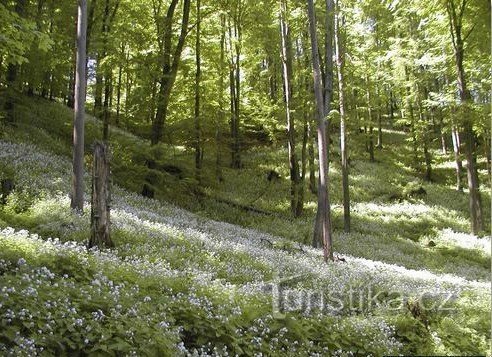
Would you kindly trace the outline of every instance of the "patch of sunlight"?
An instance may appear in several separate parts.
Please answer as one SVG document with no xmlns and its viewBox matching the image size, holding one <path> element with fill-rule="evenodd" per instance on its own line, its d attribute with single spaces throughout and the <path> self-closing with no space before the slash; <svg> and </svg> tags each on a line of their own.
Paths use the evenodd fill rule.
<svg viewBox="0 0 492 357">
<path fill-rule="evenodd" d="M 367 212 L 384 214 L 391 215 L 397 215 L 401 214 L 412 215 L 419 215 L 431 212 L 432 208 L 426 205 L 418 203 L 412 203 L 406 202 L 390 204 L 379 204 L 371 202 L 361 202 L 354 205 L 354 211 L 363 213 Z"/>
<path fill-rule="evenodd" d="M 445 161 L 440 163 L 434 164 L 434 167 L 437 169 L 455 169 L 456 165 L 457 164 L 453 161 Z"/>
<path fill-rule="evenodd" d="M 475 249 L 480 250 L 489 255 L 491 251 L 491 237 L 489 236 L 484 237 L 480 238 L 470 234 L 459 232 L 455 232 L 451 229 L 447 228 L 442 230 L 441 230 L 436 238 L 437 240 L 450 243 L 455 246 L 468 249 Z"/>
<path fill-rule="evenodd" d="M 392 129 L 384 128 L 382 128 L 382 132 L 384 133 L 388 133 L 402 135 L 406 135 L 408 134 L 404 132 L 404 131 Z"/>
</svg>

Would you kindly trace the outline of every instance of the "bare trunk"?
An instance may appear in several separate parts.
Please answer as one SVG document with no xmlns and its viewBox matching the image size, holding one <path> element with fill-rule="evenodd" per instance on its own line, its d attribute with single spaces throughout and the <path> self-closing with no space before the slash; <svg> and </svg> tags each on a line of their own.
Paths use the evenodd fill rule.
<svg viewBox="0 0 492 357">
<path fill-rule="evenodd" d="M 224 13 L 221 16 L 221 38 L 220 42 L 221 46 L 220 59 L 220 71 L 218 80 L 219 80 L 218 86 L 219 88 L 219 112 L 217 118 L 215 130 L 216 152 L 216 167 L 215 171 L 216 175 L 216 179 L 220 182 L 224 181 L 223 180 L 222 168 L 221 145 L 221 126 L 225 119 L 225 103 L 224 92 L 225 86 L 224 82 L 225 68 L 225 47 L 226 25 L 226 19 Z"/>
<path fill-rule="evenodd" d="M 109 141 L 109 135 L 110 113 L 111 91 L 111 83 L 112 77 L 111 73 L 107 73 L 105 77 L 104 90 L 103 114 L 103 141 Z"/>
<path fill-rule="evenodd" d="M 164 127 L 167 115 L 167 111 L 170 97 L 173 86 L 176 79 L 178 69 L 181 55 L 188 30 L 189 15 L 190 9 L 190 0 L 184 0 L 180 35 L 178 41 L 174 49 L 173 57 L 171 62 L 172 38 L 173 32 L 172 27 L 175 7 L 178 0 L 173 0 L 166 15 L 165 28 L 163 32 L 164 39 L 162 41 L 164 44 L 163 62 L 160 83 L 160 87 L 157 99 L 157 106 L 156 115 L 152 125 L 151 140 L 151 145 L 155 145 L 162 141 Z"/>
<path fill-rule="evenodd" d="M 75 95 L 73 137 L 73 168 L 72 185 L 71 208 L 80 212 L 83 212 L 84 198 L 84 129 L 85 110 L 86 88 L 86 40 L 87 18 L 87 0 L 78 0 L 77 42 L 76 70 L 75 87 Z"/>
<path fill-rule="evenodd" d="M 287 23 L 287 5 L 286 0 L 282 0 L 280 3 L 280 16 L 281 46 L 282 73 L 284 88 L 284 97 L 286 121 L 286 126 L 288 141 L 288 152 L 291 187 L 291 211 L 294 217 L 298 217 L 301 213 L 298 209 L 302 207 L 302 204 L 298 207 L 299 193 L 298 189 L 299 183 L 299 166 L 297 160 L 295 148 L 295 126 L 291 111 L 292 89 L 291 83 L 292 73 L 292 51 L 290 39 L 289 27 Z"/>
<path fill-rule="evenodd" d="M 457 129 L 453 126 L 451 134 L 452 134 L 453 149 L 454 153 L 455 161 L 456 185 L 456 190 L 459 191 L 463 191 L 462 179 L 461 178 L 462 168 L 461 151 L 460 147 L 461 145 L 459 133 Z"/>
<path fill-rule="evenodd" d="M 117 95 L 116 112 L 115 123 L 118 127 L 120 123 L 121 98 L 122 76 L 122 67 L 123 66 L 119 65 L 118 72 Z"/>
<path fill-rule="evenodd" d="M 476 139 L 473 131 L 472 120 L 466 111 L 466 104 L 471 100 L 471 96 L 467 88 L 466 81 L 465 71 L 463 63 L 464 59 L 464 40 L 462 36 L 462 21 L 466 8 L 466 0 L 461 0 L 457 2 L 461 4 L 457 8 L 454 0 L 447 0 L 446 7 L 448 13 L 450 29 L 453 44 L 456 68 L 457 72 L 457 82 L 461 105 L 462 107 L 465 144 L 465 153 L 467 161 L 467 171 L 469 195 L 469 203 L 472 233 L 477 234 L 483 230 L 481 200 L 476 162 Z"/>
<path fill-rule="evenodd" d="M 366 78 L 367 88 L 366 94 L 367 104 L 367 109 L 368 119 L 367 124 L 369 129 L 368 132 L 368 138 L 367 149 L 369 153 L 371 163 L 375 161 L 374 152 L 374 143 L 373 132 L 372 111 L 372 105 L 371 100 L 369 80 L 369 76 L 367 74 Z M 366 130 L 365 129 L 367 135 L 367 128 Z"/>
<path fill-rule="evenodd" d="M 197 16 L 196 29 L 196 35 L 195 54 L 196 64 L 195 87 L 194 119 L 195 131 L 195 164 L 196 176 L 199 183 L 201 182 L 201 174 L 203 154 L 202 141 L 200 107 L 201 62 L 200 45 L 200 28 L 201 24 L 200 11 L 200 0 L 197 0 L 196 5 Z"/>
<path fill-rule="evenodd" d="M 344 232 L 350 232 L 350 207 L 349 184 L 348 152 L 346 142 L 346 121 L 344 77 L 344 54 L 342 49 L 339 18 L 339 2 L 336 2 L 337 9 L 335 17 L 335 38 L 337 71 L 338 75 L 340 124 L 340 145 L 341 157 L 342 179 L 343 202 L 344 212 Z"/>
<path fill-rule="evenodd" d="M 109 248 L 114 246 L 110 236 L 110 172 L 109 155 L 107 147 L 104 143 L 96 142 L 94 146 L 94 155 L 92 175 L 91 215 L 91 235 L 88 246 L 89 247 Z"/>
<path fill-rule="evenodd" d="M 317 217 L 319 217 L 320 229 L 315 229 L 315 234 L 320 235 L 314 237 L 314 242 L 321 240 L 323 243 L 324 259 L 326 263 L 329 260 L 333 260 L 332 243 L 330 215 L 330 206 L 328 188 L 328 166 L 326 128 L 326 119 L 325 114 L 327 110 L 324 105 L 322 82 L 320 64 L 318 54 L 318 45 L 316 31 L 316 27 L 315 10 L 313 0 L 308 0 L 308 15 L 310 32 L 314 83 L 314 87 L 317 111 L 318 127 L 317 133 L 318 139 L 319 173 L 318 200 L 318 209 Z M 331 0 L 328 0 L 328 4 L 333 8 Z M 326 68 L 327 72 L 333 69 Z M 319 222 L 317 218 L 315 225 Z"/>
</svg>

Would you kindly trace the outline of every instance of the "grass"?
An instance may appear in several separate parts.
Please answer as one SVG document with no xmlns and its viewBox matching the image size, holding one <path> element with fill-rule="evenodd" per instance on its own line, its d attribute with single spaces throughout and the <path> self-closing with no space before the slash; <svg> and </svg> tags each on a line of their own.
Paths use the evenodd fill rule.
<svg viewBox="0 0 492 357">
<path fill-rule="evenodd" d="M 111 138 L 114 185 L 112 212 L 112 232 L 116 248 L 110 251 L 87 250 L 84 245 L 89 234 L 89 213 L 79 216 L 69 210 L 71 112 L 63 106 L 38 99 L 18 97 L 16 127 L 5 127 L 0 142 L 0 175 L 14 177 L 18 187 L 0 211 L 0 352 L 15 355 L 87 354 L 190 355 L 311 355 L 361 356 L 391 354 L 489 354 L 490 310 L 490 238 L 468 235 L 467 194 L 456 192 L 447 178 L 424 184 L 409 166 L 408 150 L 404 148 L 405 133 L 385 130 L 383 150 L 376 152 L 377 163 L 369 163 L 354 137 L 351 173 L 352 232 L 343 234 L 339 164 L 331 162 L 331 196 L 333 204 L 334 250 L 345 262 L 323 264 L 321 252 L 303 244 L 310 242 L 316 197 L 307 192 L 304 216 L 294 220 L 289 216 L 288 197 L 289 187 L 285 148 L 253 148 L 244 153 L 245 168 L 240 171 L 224 168 L 225 182 L 216 184 L 212 169 L 204 171 L 204 188 L 198 189 L 194 180 L 192 153 L 184 148 L 162 144 L 157 154 L 149 151 L 147 141 L 118 129 L 112 130 Z M 145 159 L 150 155 L 158 155 L 160 163 L 181 167 L 185 180 L 160 171 L 157 201 L 138 196 L 146 172 Z M 217 201 L 213 197 L 253 206 L 274 215 L 254 214 Z M 87 152 L 101 130 L 98 121 L 87 120 Z M 266 179 L 266 171 L 276 169 L 283 179 L 271 184 Z M 490 193 L 483 189 L 485 216 L 490 216 Z M 427 194 L 413 198 L 407 193 L 421 185 Z M 207 151 L 205 167 L 213 168 L 214 152 Z M 450 157 L 434 155 L 437 163 L 443 167 Z"/>
</svg>

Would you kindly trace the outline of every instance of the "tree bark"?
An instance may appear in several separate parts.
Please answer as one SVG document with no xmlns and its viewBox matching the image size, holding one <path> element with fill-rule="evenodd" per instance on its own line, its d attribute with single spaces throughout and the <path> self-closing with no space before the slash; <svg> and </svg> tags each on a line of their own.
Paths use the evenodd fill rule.
<svg viewBox="0 0 492 357">
<path fill-rule="evenodd" d="M 314 242 L 323 241 L 324 261 L 333 260 L 330 212 L 330 206 L 328 188 L 328 163 L 326 129 L 326 119 L 325 115 L 327 110 L 324 105 L 321 71 L 318 53 L 318 44 L 316 30 L 315 8 L 313 0 L 308 0 L 308 14 L 312 55 L 313 74 L 315 97 L 317 111 L 318 127 L 317 131 L 318 141 L 319 171 L 318 200 L 318 210 L 317 217 L 319 217 L 320 229 L 314 229 L 315 235 L 313 239 Z M 317 218 L 315 226 L 319 223 Z M 327 71 L 333 70 L 327 67 Z M 331 0 L 327 0 L 332 4 Z"/>
<path fill-rule="evenodd" d="M 366 78 L 367 88 L 366 92 L 367 106 L 368 119 L 367 124 L 369 128 L 368 142 L 368 146 L 367 148 L 369 153 L 370 161 L 373 162 L 375 161 L 374 152 L 374 144 L 373 131 L 372 110 L 372 105 L 371 101 L 369 76 L 367 74 Z M 366 133 L 367 135 L 367 131 L 366 129 Z"/>
<path fill-rule="evenodd" d="M 200 5 L 200 0 L 197 0 L 196 5 L 196 14 L 197 18 L 196 23 L 196 35 L 195 54 L 196 64 L 195 87 L 194 119 L 195 129 L 195 163 L 196 177 L 199 183 L 201 183 L 201 173 L 203 156 L 202 137 L 201 121 L 200 110 L 200 99 L 201 65 L 200 40 L 200 28 L 201 24 Z"/>
<path fill-rule="evenodd" d="M 335 15 L 335 37 L 336 57 L 336 61 L 338 69 L 339 104 L 340 120 L 340 145 L 341 157 L 342 179 L 343 202 L 344 212 L 344 232 L 350 232 L 350 207 L 349 184 L 348 150 L 346 143 L 346 120 L 345 97 L 344 62 L 344 54 L 342 49 L 340 29 L 340 15 L 339 2 L 337 0 L 336 5 L 337 9 Z"/>
<path fill-rule="evenodd" d="M 19 89 L 18 86 L 17 76 L 19 69 L 19 65 L 17 64 L 9 63 L 7 67 L 6 79 L 7 85 L 6 96 L 4 104 L 5 115 L 5 119 L 7 123 L 14 123 L 15 119 L 14 110 L 14 98 L 15 92 Z M 14 12 L 21 17 L 24 17 L 26 6 L 27 4 L 27 0 L 17 0 L 14 8 Z"/>
<path fill-rule="evenodd" d="M 217 118 L 215 130 L 216 152 L 216 167 L 215 172 L 217 181 L 222 183 L 223 179 L 222 168 L 221 146 L 221 126 L 225 119 L 225 103 L 224 92 L 225 86 L 224 82 L 225 68 L 225 47 L 226 25 L 226 19 L 224 14 L 221 14 L 221 30 L 220 49 L 220 64 L 218 81 L 219 95 L 219 112 Z"/>
<path fill-rule="evenodd" d="M 173 30 L 172 30 L 174 14 L 178 0 L 172 0 L 167 12 L 165 20 L 165 25 L 162 42 L 164 44 L 162 56 L 162 70 L 159 82 L 160 84 L 158 95 L 156 115 L 152 126 L 151 141 L 151 145 L 157 145 L 162 139 L 164 126 L 167 115 L 167 111 L 171 92 L 175 82 L 181 55 L 187 35 L 190 9 L 190 0 L 184 0 L 180 35 L 172 55 L 172 40 Z"/>
<path fill-rule="evenodd" d="M 92 175 L 91 215 L 91 235 L 88 246 L 90 248 L 96 246 L 100 248 L 104 247 L 109 248 L 114 246 L 110 236 L 110 172 L 109 155 L 107 147 L 104 143 L 96 142 L 94 146 L 94 155 Z"/>
<path fill-rule="evenodd" d="M 284 98 L 286 121 L 286 126 L 288 141 L 288 153 L 291 187 L 291 211 L 294 217 L 301 216 L 303 203 L 299 203 L 299 186 L 300 182 L 299 171 L 299 166 L 296 155 L 295 136 L 295 124 L 292 115 L 292 86 L 291 82 L 292 76 L 292 46 L 290 36 L 290 30 L 287 21 L 287 0 L 280 0 L 280 20 L 282 73 L 284 88 Z"/>
<path fill-rule="evenodd" d="M 471 96 L 467 88 L 465 71 L 463 62 L 464 60 L 464 40 L 462 36 L 462 21 L 466 8 L 466 0 L 460 0 L 457 8 L 454 0 L 447 0 L 446 5 L 449 21 L 450 31 L 454 50 L 454 54 L 457 73 L 457 85 L 459 93 L 463 118 L 463 122 L 465 145 L 465 152 L 467 163 L 467 172 L 469 195 L 469 204 L 471 223 L 471 230 L 473 234 L 478 234 L 483 228 L 481 201 L 478 176 L 476 164 L 476 139 L 473 130 L 472 121 L 466 111 L 466 105 L 471 100 Z M 466 40 L 468 35 L 464 35 Z"/>
<path fill-rule="evenodd" d="M 72 187 L 71 208 L 80 212 L 83 212 L 84 198 L 84 130 L 85 110 L 86 88 L 86 40 L 87 18 L 87 0 L 78 0 L 77 42 L 76 68 L 75 89 L 74 117 L 73 136 L 73 166 Z"/>
</svg>

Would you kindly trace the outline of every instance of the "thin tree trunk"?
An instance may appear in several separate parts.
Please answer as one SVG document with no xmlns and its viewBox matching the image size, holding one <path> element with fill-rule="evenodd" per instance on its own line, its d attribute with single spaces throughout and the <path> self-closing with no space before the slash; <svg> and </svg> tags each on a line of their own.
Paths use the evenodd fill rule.
<svg viewBox="0 0 492 357">
<path fill-rule="evenodd" d="M 302 204 L 298 208 L 299 192 L 299 166 L 297 160 L 295 146 L 295 126 L 291 111 L 292 89 L 291 81 L 292 75 L 292 47 L 290 39 L 289 27 L 287 23 L 287 5 L 286 0 L 280 0 L 280 19 L 282 72 L 284 87 L 284 97 L 286 117 L 286 125 L 288 140 L 288 153 L 290 174 L 291 186 L 291 211 L 294 217 L 298 217 L 302 213 L 297 209 L 302 208 Z"/>
<path fill-rule="evenodd" d="M 112 77 L 111 73 L 106 73 L 104 84 L 104 91 L 103 114 L 103 141 L 107 142 L 109 139 L 109 133 L 110 115 L 111 89 L 111 85 Z"/>
<path fill-rule="evenodd" d="M 344 232 L 350 232 L 350 207 L 349 184 L 348 150 L 346 143 L 346 121 L 345 98 L 344 62 L 344 54 L 342 49 L 339 18 L 340 14 L 339 2 L 337 0 L 336 5 L 337 8 L 335 16 L 335 33 L 336 61 L 338 69 L 339 105 L 340 121 L 340 145 L 341 157 L 342 179 L 343 202 L 344 212 Z"/>
<path fill-rule="evenodd" d="M 316 27 L 315 10 L 313 0 L 308 0 L 308 14 L 312 54 L 313 73 L 315 97 L 317 110 L 318 128 L 317 132 L 318 140 L 319 172 L 318 201 L 318 214 L 320 225 L 320 229 L 315 229 L 315 234 L 320 235 L 314 237 L 314 242 L 321 240 L 323 243 L 324 261 L 333 260 L 330 212 L 330 206 L 328 188 L 328 165 L 326 127 L 326 109 L 324 105 L 322 82 L 320 64 L 318 54 L 318 44 L 316 32 Z M 333 9 L 331 0 L 328 0 L 332 10 Z M 333 69 L 326 68 L 327 72 Z M 318 224 L 317 218 L 315 226 Z"/>
<path fill-rule="evenodd" d="M 466 0 L 459 0 L 460 5 L 456 8 L 455 0 L 447 0 L 446 7 L 448 13 L 450 29 L 454 51 L 455 61 L 457 73 L 457 83 L 460 96 L 460 100 L 464 116 L 463 121 L 465 144 L 465 153 L 467 161 L 467 171 L 469 195 L 469 203 L 471 222 L 471 229 L 473 234 L 477 234 L 483 229 L 481 200 L 476 162 L 476 139 L 473 130 L 472 121 L 469 115 L 467 115 L 465 105 L 471 100 L 471 96 L 467 88 L 465 72 L 463 63 L 464 59 L 464 42 L 468 35 L 463 39 L 462 34 L 462 21 L 466 8 Z"/>
<path fill-rule="evenodd" d="M 120 117 L 121 101 L 121 97 L 122 77 L 122 66 L 120 63 L 118 70 L 118 75 L 117 92 L 117 96 L 116 113 L 115 122 L 116 126 L 119 126 L 120 122 Z"/>
<path fill-rule="evenodd" d="M 367 148 L 369 153 L 371 163 L 375 161 L 374 152 L 374 145 L 373 130 L 372 113 L 372 109 L 369 80 L 369 76 L 367 74 L 366 79 L 367 86 L 366 95 L 367 103 L 368 123 L 369 131 L 368 140 L 368 144 Z M 366 132 L 367 134 L 367 130 L 366 128 Z"/>
<path fill-rule="evenodd" d="M 383 147 L 383 143 L 382 124 L 382 115 L 381 102 L 379 98 L 378 99 L 378 109 L 377 113 L 378 127 L 378 132 L 377 143 L 376 147 L 379 149 L 382 149 Z M 380 94 L 378 92 L 378 98 Z"/>
<path fill-rule="evenodd" d="M 308 119 L 308 155 L 309 177 L 309 188 L 312 194 L 317 194 L 316 179 L 315 157 L 314 142 L 315 138 L 314 135 L 314 131 L 312 128 L 312 121 L 310 117 Z"/>
<path fill-rule="evenodd" d="M 195 87 L 194 119 L 195 129 L 195 164 L 196 176 L 199 183 L 201 183 L 201 175 L 203 152 L 202 141 L 200 107 L 200 92 L 201 70 L 200 36 L 201 17 L 200 16 L 200 0 L 197 0 L 196 5 L 196 14 L 197 18 L 196 25 L 196 35 L 195 54 L 196 64 Z"/>
<path fill-rule="evenodd" d="M 240 81 L 240 65 L 242 34 L 241 16 L 242 6 L 242 0 L 238 0 L 234 23 L 234 32 L 236 40 L 234 45 L 236 58 L 235 61 L 235 71 L 234 75 L 235 85 L 235 93 L 234 100 L 235 98 L 234 111 L 235 109 L 234 118 L 235 122 L 233 140 L 234 138 L 234 153 L 233 168 L 238 169 L 242 167 L 241 157 L 240 140 L 240 96 L 241 92 Z"/>
<path fill-rule="evenodd" d="M 86 40 L 87 18 L 87 0 L 78 0 L 77 42 L 76 70 L 75 87 L 75 95 L 73 137 L 73 168 L 72 185 L 71 208 L 80 212 L 83 212 L 84 198 L 84 129 L 85 110 L 86 88 Z"/>
<path fill-rule="evenodd" d="M 452 136 L 453 148 L 455 160 L 456 183 L 456 190 L 459 191 L 463 191 L 462 179 L 461 178 L 462 168 L 461 151 L 460 146 L 461 148 L 461 143 L 459 133 L 456 127 L 454 125 L 451 132 Z"/>
<path fill-rule="evenodd" d="M 220 182 L 224 181 L 223 180 L 222 168 L 221 147 L 221 126 L 225 119 L 225 103 L 224 92 L 225 86 L 224 82 L 225 66 L 225 47 L 226 25 L 226 19 L 224 14 L 221 14 L 221 35 L 220 46 L 221 50 L 220 55 L 220 71 L 218 80 L 219 96 L 219 112 L 217 118 L 215 130 L 216 152 L 216 167 L 215 171 L 216 175 L 216 179 Z"/>
<path fill-rule="evenodd" d="M 9 63 L 7 67 L 6 80 L 7 84 L 6 97 L 4 105 L 4 109 L 6 114 L 5 119 L 7 123 L 12 123 L 15 121 L 14 110 L 14 95 L 16 90 L 18 89 L 17 76 L 19 69 L 19 65 L 11 63 Z M 25 17 L 24 16 L 27 0 L 17 0 L 15 5 L 14 12 L 21 17 Z"/>
</svg>

